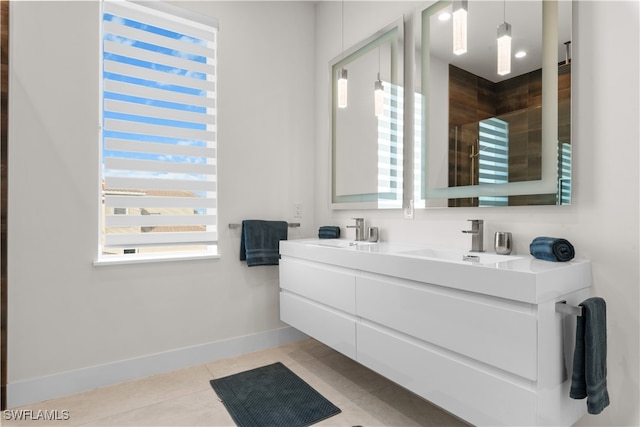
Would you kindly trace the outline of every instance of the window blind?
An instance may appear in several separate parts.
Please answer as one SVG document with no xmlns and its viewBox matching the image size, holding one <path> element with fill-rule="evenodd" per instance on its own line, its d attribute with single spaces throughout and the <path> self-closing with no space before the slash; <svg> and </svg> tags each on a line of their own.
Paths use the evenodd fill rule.
<svg viewBox="0 0 640 427">
<path fill-rule="evenodd" d="M 198 247 L 215 245 L 217 240 L 216 85 L 216 50 L 217 26 L 214 20 L 195 16 L 179 8 L 159 2 L 105 1 L 103 2 L 102 139 L 101 156 L 103 185 L 103 254 L 115 249 L 174 248 L 178 246 Z"/>
<path fill-rule="evenodd" d="M 571 159 L 572 155 L 570 143 L 559 142 L 558 165 L 558 174 L 559 178 L 557 202 L 561 205 L 571 205 Z"/>
<path fill-rule="evenodd" d="M 384 80 L 383 85 L 384 96 L 383 101 L 383 114 L 377 118 L 378 152 L 378 207 L 395 207 L 397 200 L 401 199 L 403 172 L 403 109 L 404 103 L 403 88 Z"/>
<path fill-rule="evenodd" d="M 479 122 L 479 146 L 478 151 L 479 184 L 487 183 L 496 184 L 509 182 L 509 166 L 508 162 L 509 156 L 509 123 L 503 120 L 496 118 L 490 118 Z M 483 196 L 478 198 L 480 206 L 504 206 L 508 205 L 508 196 Z"/>
</svg>

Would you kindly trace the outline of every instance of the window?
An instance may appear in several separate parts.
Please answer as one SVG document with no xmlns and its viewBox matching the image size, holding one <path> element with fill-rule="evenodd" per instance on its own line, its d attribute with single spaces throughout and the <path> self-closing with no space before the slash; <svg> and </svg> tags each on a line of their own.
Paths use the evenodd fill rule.
<svg viewBox="0 0 640 427">
<path fill-rule="evenodd" d="M 403 173 L 403 109 L 404 103 L 403 88 L 386 81 L 383 81 L 383 114 L 377 118 L 378 152 L 378 208 L 391 208 L 398 207 L 398 201 L 402 199 Z"/>
<path fill-rule="evenodd" d="M 216 119 L 216 52 L 217 24 L 214 20 L 159 2 L 140 3 L 104 0 L 103 5 L 102 98 L 101 171 L 102 175 L 101 260 L 113 255 L 137 256 L 153 254 L 215 253 L 217 240 Z"/>
<path fill-rule="evenodd" d="M 503 120 L 496 118 L 490 118 L 479 122 L 479 146 L 477 155 L 479 164 L 479 173 L 478 184 L 488 183 L 492 184 L 509 183 L 509 166 L 508 162 L 509 156 L 509 123 Z M 479 206 L 508 206 L 508 196 L 481 196 L 479 199 Z"/>
<path fill-rule="evenodd" d="M 558 173 L 559 179 L 557 200 L 557 204 L 562 205 L 571 205 L 571 155 L 571 143 L 561 142 L 559 143 L 558 162 Z"/>
</svg>

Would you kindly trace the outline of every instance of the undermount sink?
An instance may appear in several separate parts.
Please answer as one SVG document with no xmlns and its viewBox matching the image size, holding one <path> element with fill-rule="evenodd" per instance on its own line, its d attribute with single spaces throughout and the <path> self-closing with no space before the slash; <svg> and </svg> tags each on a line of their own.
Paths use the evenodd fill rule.
<svg viewBox="0 0 640 427">
<path fill-rule="evenodd" d="M 523 258 L 521 256 L 507 255 L 503 255 L 481 252 L 472 252 L 461 250 L 442 249 L 432 248 L 426 248 L 422 249 L 400 252 L 399 255 L 440 260 L 472 263 L 481 264 L 491 264 L 509 261 L 512 261 Z"/>
</svg>

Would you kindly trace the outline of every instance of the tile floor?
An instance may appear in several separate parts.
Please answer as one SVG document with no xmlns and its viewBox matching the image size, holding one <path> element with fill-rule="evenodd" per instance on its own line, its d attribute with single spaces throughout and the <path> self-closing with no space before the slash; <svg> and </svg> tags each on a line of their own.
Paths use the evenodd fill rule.
<svg viewBox="0 0 640 427">
<path fill-rule="evenodd" d="M 234 426 L 233 421 L 209 384 L 210 380 L 280 361 L 342 410 L 340 414 L 316 424 L 318 426 L 467 426 L 463 422 L 330 348 L 312 339 L 301 341 L 265 350 L 115 385 L 14 409 L 48 410 L 68 411 L 69 419 L 65 421 L 7 421 L 3 413 L 2 426 L 156 426 Z"/>
</svg>

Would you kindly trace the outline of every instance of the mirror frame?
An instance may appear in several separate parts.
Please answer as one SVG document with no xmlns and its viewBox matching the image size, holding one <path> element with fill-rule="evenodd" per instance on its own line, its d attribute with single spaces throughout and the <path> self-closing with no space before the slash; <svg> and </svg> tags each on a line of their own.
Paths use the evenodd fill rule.
<svg viewBox="0 0 640 427">
<path fill-rule="evenodd" d="M 390 41 L 391 45 L 391 83 L 403 87 L 405 91 L 404 84 L 405 57 L 404 53 L 405 45 L 405 18 L 403 14 L 370 36 L 345 51 L 337 57 L 331 60 L 329 64 L 330 82 L 330 129 L 331 133 L 330 154 L 331 167 L 330 180 L 330 205 L 331 209 L 401 209 L 404 190 L 404 184 L 398 188 L 393 198 L 380 197 L 380 193 L 368 193 L 348 195 L 336 195 L 336 154 L 337 134 L 336 130 L 337 98 L 337 70 L 346 66 L 351 62 L 374 49 L 381 44 Z M 390 200 L 397 201 L 397 206 L 380 206 L 380 200 Z M 404 171 L 404 166 L 401 162 L 400 166 Z M 407 139 L 404 132 L 402 139 Z M 405 117 L 401 117 L 404 124 Z M 404 147 L 405 140 L 401 141 Z"/>
<path fill-rule="evenodd" d="M 426 170 L 422 170 L 424 178 L 421 199 L 428 208 L 431 201 L 445 199 L 487 196 L 500 196 L 546 194 L 558 193 L 557 154 L 558 128 L 558 109 L 557 44 L 558 40 L 557 31 L 547 31 L 546 28 L 558 28 L 558 5 L 556 1 L 542 0 L 543 53 L 542 69 L 542 176 L 540 180 L 505 183 L 499 184 L 484 184 L 454 187 L 434 187 L 430 185 L 428 166 L 431 143 L 425 129 L 429 129 L 431 120 L 429 109 L 429 69 L 430 64 L 429 45 L 429 17 L 451 4 L 451 0 L 441 0 L 417 12 L 421 18 L 420 32 L 421 44 L 421 72 L 419 77 L 424 98 L 423 113 L 422 140 L 424 156 L 420 160 Z"/>
</svg>

